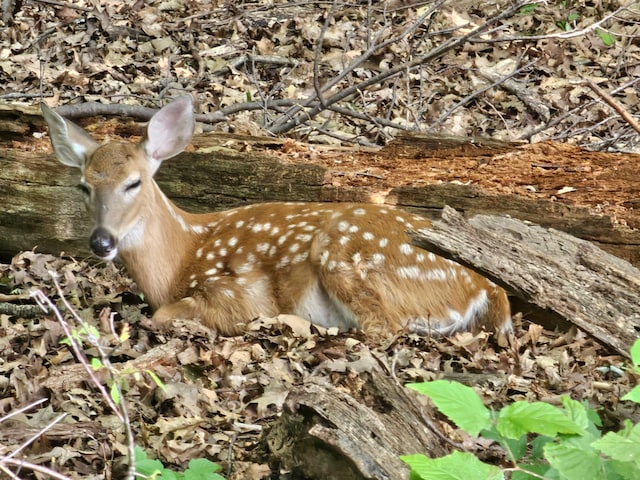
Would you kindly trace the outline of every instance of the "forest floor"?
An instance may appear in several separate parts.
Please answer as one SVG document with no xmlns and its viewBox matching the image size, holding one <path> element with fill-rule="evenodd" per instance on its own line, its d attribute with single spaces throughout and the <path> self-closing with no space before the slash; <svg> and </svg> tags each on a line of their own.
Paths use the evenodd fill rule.
<svg viewBox="0 0 640 480">
<path fill-rule="evenodd" d="M 638 135 L 584 83 L 587 78 L 611 93 L 631 113 L 637 108 L 640 78 L 640 35 L 637 30 L 638 3 L 595 28 L 595 23 L 616 11 L 624 2 L 541 3 L 536 9 L 519 8 L 498 19 L 513 4 L 495 1 L 481 12 L 469 2 L 418 3 L 381 1 L 385 8 L 355 2 L 338 7 L 317 2 L 95 2 L 26 2 L 0 26 L 0 102 L 80 106 L 87 102 L 155 107 L 178 94 L 192 93 L 205 130 L 288 138 L 274 153 L 287 162 L 317 162 L 333 170 L 331 181 L 375 193 L 399 186 L 449 182 L 471 183 L 486 190 L 583 205 L 630 228 L 638 228 L 636 156 L 621 154 L 617 163 L 603 162 L 598 151 L 639 151 Z M 72 309 L 102 333 L 101 340 L 121 374 L 137 444 L 169 466 L 184 468 L 190 459 L 205 457 L 220 464 L 227 478 L 287 478 L 260 443 L 263 432 L 278 417 L 290 388 L 308 382 L 328 382 L 351 393 L 358 391 L 357 376 L 371 366 L 363 359 L 374 358 L 402 383 L 443 378 L 459 380 L 473 386 L 493 409 L 522 398 L 559 404 L 562 394 L 586 402 L 602 416 L 605 429 L 618 429 L 625 418 L 639 422 L 639 410 L 620 399 L 637 381 L 624 367 L 626 361 L 574 328 L 545 328 L 528 320 L 528 311 L 517 312 L 512 346 L 500 348 L 490 336 L 464 334 L 437 340 L 404 333 L 377 343 L 360 333 L 318 332 L 294 318 L 256 319 L 243 337 L 223 337 L 189 322 L 164 335 L 139 324 L 150 312 L 125 271 L 117 266 L 31 251 L 34 245 L 25 245 L 9 264 L 0 265 L 0 300 L 21 306 L 33 304 L 29 292 L 41 289 L 68 317 Z M 88 382 L 80 364 L 61 340 L 65 334 L 54 315 L 0 315 L 0 415 L 16 414 L 0 424 L 0 452 L 10 452 L 33 436 L 39 437 L 21 452 L 22 458 L 74 478 L 118 478 L 118 463 L 126 453 L 126 437 L 104 399 Z M 524 157 L 513 147 L 501 162 L 485 163 L 472 153 L 454 162 L 394 148 L 394 137 L 409 132 L 484 137 L 510 142 L 535 143 Z M 504 458 L 484 444 L 471 442 L 440 418 L 438 425 L 484 459 L 500 464 Z M 102 117 L 85 118 L 79 109 L 76 120 L 100 137 L 126 134 Z M 590 148 L 568 163 L 555 161 L 564 145 L 545 141 L 558 140 Z M 12 137 L 4 146 L 44 149 L 45 139 Z M 48 402 L 23 413 L 17 410 L 42 397 Z M 150 369 L 166 385 L 163 391 L 146 372 Z M 64 414 L 59 423 L 43 434 L 45 425 Z M 319 85 L 335 83 L 321 93 L 325 102 L 318 100 Z M 429 57 L 448 42 L 454 42 L 450 49 Z M 400 65 L 399 73 L 385 77 L 383 73 Z M 355 92 L 341 100 L 339 94 L 350 89 Z M 20 478 L 37 478 L 22 470 Z M 57 290 L 51 272 L 57 272 Z"/>
</svg>

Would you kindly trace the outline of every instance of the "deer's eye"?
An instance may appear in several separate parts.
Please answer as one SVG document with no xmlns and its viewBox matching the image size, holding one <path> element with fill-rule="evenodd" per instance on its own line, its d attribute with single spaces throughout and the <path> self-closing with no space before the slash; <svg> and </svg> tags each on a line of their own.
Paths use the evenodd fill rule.
<svg viewBox="0 0 640 480">
<path fill-rule="evenodd" d="M 141 179 L 138 179 L 125 186 L 125 192 L 130 192 L 140 187 L 141 183 Z"/>
<path fill-rule="evenodd" d="M 91 192 L 89 187 L 85 184 L 82 183 L 77 185 L 77 188 L 82 192 L 85 197 L 89 197 Z"/>
</svg>

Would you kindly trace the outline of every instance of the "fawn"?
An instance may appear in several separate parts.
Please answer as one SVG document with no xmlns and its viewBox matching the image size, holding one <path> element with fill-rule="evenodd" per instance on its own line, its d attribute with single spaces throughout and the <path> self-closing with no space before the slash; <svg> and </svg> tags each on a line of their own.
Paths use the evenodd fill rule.
<svg viewBox="0 0 640 480">
<path fill-rule="evenodd" d="M 144 139 L 138 144 L 110 142 L 99 145 L 83 129 L 41 104 L 57 160 L 81 171 L 81 185 L 87 205 L 95 214 L 95 225 L 89 245 L 96 255 L 109 261 L 119 256 L 154 311 L 152 321 L 161 326 L 179 318 L 199 320 L 225 335 L 240 334 L 245 324 L 258 317 L 290 312 L 324 327 L 359 328 L 370 334 L 387 334 L 405 329 L 422 334 L 448 334 L 461 330 L 486 330 L 504 332 L 511 329 L 510 307 L 504 290 L 471 270 L 411 245 L 407 230 L 430 228 L 429 220 L 387 206 L 359 204 L 285 203 L 256 204 L 210 214 L 190 214 L 179 209 L 165 196 L 152 178 L 163 161 L 181 153 L 192 139 L 195 123 L 191 97 L 183 96 L 164 107 L 151 118 Z"/>
</svg>

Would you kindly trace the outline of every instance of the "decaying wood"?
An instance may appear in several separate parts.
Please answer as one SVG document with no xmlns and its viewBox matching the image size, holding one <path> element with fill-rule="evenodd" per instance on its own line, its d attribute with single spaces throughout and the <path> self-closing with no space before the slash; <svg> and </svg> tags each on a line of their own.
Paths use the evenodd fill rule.
<svg viewBox="0 0 640 480">
<path fill-rule="evenodd" d="M 591 243 L 581 240 L 559 231 L 509 218 L 479 215 L 468 220 L 451 208 L 444 208 L 441 220 L 435 221 L 432 229 L 419 231 L 414 238 L 415 244 L 473 268 L 527 301 L 556 313 L 623 355 L 628 356 L 630 347 L 640 333 L 640 302 L 637 295 L 640 290 L 640 271 L 627 262 L 607 253 Z"/>
<path fill-rule="evenodd" d="M 196 137 L 194 150 L 167 162 L 158 174 L 158 181 L 163 190 L 182 208 L 194 212 L 219 210 L 262 201 L 383 201 L 434 218 L 445 204 L 471 215 L 480 214 L 508 215 L 559 229 L 581 238 L 596 242 L 607 251 L 640 265 L 640 233 L 635 230 L 614 225 L 610 216 L 595 215 L 586 207 L 540 199 L 525 198 L 514 194 L 490 194 L 477 186 L 449 183 L 418 186 L 399 186 L 379 194 L 369 188 L 336 184 L 337 174 L 356 175 L 347 171 L 338 172 L 318 165 L 284 163 L 268 152 L 273 149 L 281 151 L 283 140 L 215 134 Z M 81 192 L 77 190 L 78 172 L 57 162 L 51 154 L 0 147 L 0 204 L 4 207 L 0 219 L 0 259 L 6 261 L 18 252 L 38 247 L 38 251 L 57 254 L 61 252 L 80 257 L 88 255 L 88 241 L 92 220 L 85 210 Z M 474 140 L 473 144 L 461 145 L 459 138 L 435 137 L 431 139 L 406 139 L 424 150 L 439 149 L 427 152 L 432 156 L 479 155 L 484 158 L 516 148 L 503 142 Z M 407 155 L 395 142 L 385 155 Z M 29 112 L 29 122 L 36 124 L 38 119 Z"/>
<path fill-rule="evenodd" d="M 327 480 L 378 479 L 393 479 L 408 478 L 408 468 L 398 457 L 404 454 L 421 453 L 433 457 L 438 457 L 446 454 L 442 440 L 426 426 L 425 419 L 431 415 L 413 392 L 399 385 L 378 367 L 373 367 L 370 372 L 361 373 L 364 384 L 360 391 L 361 398 L 356 398 L 337 387 L 307 383 L 291 391 L 286 401 L 282 415 L 265 435 L 264 440 L 268 448 L 272 462 L 302 478 Z"/>
</svg>

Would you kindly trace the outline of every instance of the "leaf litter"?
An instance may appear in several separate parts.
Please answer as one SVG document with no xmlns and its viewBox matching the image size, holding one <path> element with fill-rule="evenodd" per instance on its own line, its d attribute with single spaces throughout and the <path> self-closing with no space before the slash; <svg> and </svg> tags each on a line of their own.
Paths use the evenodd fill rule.
<svg viewBox="0 0 640 480">
<path fill-rule="evenodd" d="M 463 333 L 441 340 L 402 334 L 376 342 L 359 332 L 341 333 L 319 328 L 291 315 L 252 321 L 244 336 L 222 337 L 193 321 L 178 322 L 170 334 L 147 330 L 140 325 L 141 318 L 149 312 L 129 278 L 113 264 L 101 265 L 33 252 L 22 252 L 8 265 L 0 265 L 1 293 L 41 289 L 62 308 L 57 292 L 51 290 L 51 271 L 57 275 L 62 291 L 88 323 L 101 331 L 102 339 L 110 345 L 112 362 L 121 373 L 137 443 L 167 464 L 185 467 L 190 459 L 206 457 L 229 469 L 232 478 L 267 478 L 271 467 L 261 447 L 261 434 L 279 416 L 288 393 L 295 386 L 310 382 L 337 386 L 357 398 L 365 394 L 359 376 L 380 364 L 402 383 L 446 378 L 474 386 L 486 403 L 496 409 L 515 400 L 543 400 L 559 406 L 561 394 L 585 401 L 603 417 L 606 428 L 617 429 L 625 417 L 637 422 L 640 412 L 620 399 L 637 381 L 621 368 L 624 361 L 576 329 L 552 331 L 517 317 L 514 346 L 498 348 L 490 335 Z M 0 319 L 0 414 L 5 414 L 40 397 L 48 399 L 46 405 L 7 420 L 0 431 L 0 446 L 19 445 L 62 412 L 68 416 L 46 434 L 46 444 L 29 446 L 24 453 L 30 461 L 50 464 L 53 460 L 59 472 L 91 478 L 105 478 L 101 472 L 114 468 L 113 458 L 126 454 L 126 440 L 118 421 L 88 381 L 85 372 L 61 342 L 65 334 L 51 314 L 28 319 L 1 314 Z M 116 332 L 129 323 L 132 337 L 119 344 L 105 319 L 114 312 Z M 166 387 L 160 389 L 144 371 L 152 370 Z M 243 477 L 249 470 L 255 477 Z M 90 357 L 98 353 L 87 350 Z"/>
<path fill-rule="evenodd" d="M 65 298 L 87 322 L 99 330 L 122 374 L 137 442 L 167 464 L 184 468 L 190 458 L 207 457 L 222 464 L 233 478 L 261 478 L 273 474 L 259 447 L 261 432 L 278 417 L 290 388 L 307 382 L 326 382 L 359 396 L 359 375 L 380 363 L 402 383 L 440 378 L 454 379 L 475 387 L 486 403 L 496 408 L 515 400 L 543 400 L 558 404 L 565 393 L 598 409 L 606 428 L 617 429 L 624 418 L 639 422 L 638 409 L 619 399 L 638 381 L 621 368 L 624 362 L 578 330 L 544 327 L 521 319 L 516 326 L 514 348 L 497 348 L 489 336 L 464 334 L 438 341 L 406 334 L 376 342 L 357 332 L 342 334 L 317 328 L 290 316 L 252 321 L 243 337 L 222 337 L 193 322 L 180 323 L 170 334 L 146 330 L 139 323 L 149 312 L 131 280 L 117 267 L 27 251 L 17 255 L 9 265 L 0 265 L 0 295 L 20 295 L 25 306 L 33 289 L 41 289 L 63 310 L 49 272 L 55 272 Z M 53 9 L 39 2 L 24 2 L 9 27 L 0 28 L 0 96 L 37 94 L 41 84 L 53 104 L 88 101 L 153 105 L 168 92 L 197 91 L 200 114 L 260 97 L 297 103 L 314 91 L 315 46 L 323 26 L 322 75 L 331 79 L 367 50 L 372 31 L 360 27 L 370 18 L 390 28 L 379 32 L 378 42 L 390 38 L 422 14 L 419 8 L 398 8 L 395 1 L 387 12 L 353 4 L 333 12 L 334 18 L 327 23 L 327 9 L 318 3 L 288 2 L 228 4 L 164 0 L 149 2 L 78 2 Z M 597 34 L 565 40 L 541 40 L 532 44 L 471 42 L 443 57 L 440 62 L 407 72 L 400 82 L 393 78 L 340 106 L 365 112 L 365 120 L 329 112 L 293 133 L 295 138 L 330 143 L 338 137 L 378 144 L 386 142 L 396 130 L 372 125 L 371 118 L 383 118 L 414 129 L 507 139 L 561 139 L 598 148 L 637 149 L 637 137 L 577 80 L 587 77 L 610 89 L 621 88 L 616 98 L 633 111 L 638 103 L 638 49 L 636 25 L 622 17 L 610 28 L 626 40 L 608 48 Z M 23 453 L 31 462 L 52 465 L 70 477 L 109 478 L 116 459 L 126 453 L 125 438 L 116 418 L 88 382 L 84 371 L 61 341 L 65 333 L 52 315 L 18 316 L 1 313 L 0 318 L 0 416 L 39 398 L 48 398 L 46 405 L 6 420 L 0 429 L 0 448 L 19 445 L 62 413 L 69 414 Z M 333 92 L 427 51 L 435 46 L 433 33 L 419 28 L 415 36 L 391 43 L 328 93 Z M 434 30 L 457 29 L 464 34 L 504 6 L 493 4 L 481 12 L 472 1 L 447 5 L 433 17 Z M 519 15 L 501 25 L 510 32 L 534 34 L 553 32 L 569 15 L 555 4 L 538 5 L 535 14 Z M 536 63 L 513 77 L 547 109 L 533 110 L 527 100 L 505 88 L 492 88 L 444 116 L 452 107 L 515 67 L 513 58 Z M 226 116 L 216 129 L 263 134 L 272 114 L 247 110 Z M 622 2 L 576 3 L 583 26 L 595 22 Z M 131 338 L 118 343 L 111 325 L 112 312 L 116 332 L 131 324 Z M 252 64 L 242 57 L 254 53 L 270 57 L 269 62 Z M 153 370 L 167 388 L 161 390 L 144 371 Z M 556 194 L 569 193 L 574 184 L 557 184 Z M 376 170 L 366 171 L 359 181 L 375 181 Z M 491 178 L 507 189 L 499 171 Z"/>
</svg>

